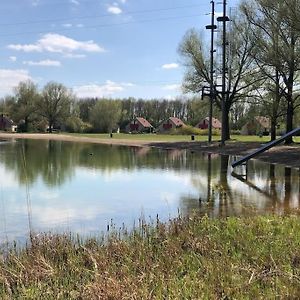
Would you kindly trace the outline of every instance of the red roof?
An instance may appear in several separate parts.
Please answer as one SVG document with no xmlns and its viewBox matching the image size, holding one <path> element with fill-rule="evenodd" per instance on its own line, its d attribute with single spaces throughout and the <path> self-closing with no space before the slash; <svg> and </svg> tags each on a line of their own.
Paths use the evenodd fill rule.
<svg viewBox="0 0 300 300">
<path fill-rule="evenodd" d="M 212 127 L 217 128 L 222 128 L 222 126 L 221 122 L 217 119 L 213 117 L 212 120 Z M 207 117 L 204 119 L 208 121 L 209 124 L 209 117 Z"/>
<path fill-rule="evenodd" d="M 145 128 L 153 127 L 147 120 L 141 117 L 137 117 L 136 120 L 142 124 Z"/>
<path fill-rule="evenodd" d="M 177 126 L 181 126 L 179 125 L 184 126 L 185 125 L 181 119 L 174 117 L 170 117 L 169 120 L 170 120 Z"/>
</svg>

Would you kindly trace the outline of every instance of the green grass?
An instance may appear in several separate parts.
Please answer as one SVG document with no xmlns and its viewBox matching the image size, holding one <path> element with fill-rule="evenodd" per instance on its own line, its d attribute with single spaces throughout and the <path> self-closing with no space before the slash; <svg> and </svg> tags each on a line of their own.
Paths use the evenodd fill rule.
<svg viewBox="0 0 300 300">
<path fill-rule="evenodd" d="M 32 245 L 20 251 L 14 250 L 0 262 L 0 299 L 210 299 L 300 299 L 300 217 L 269 217 L 212 219 L 193 216 L 189 218 L 178 218 L 165 224 L 159 222 L 149 225 L 143 223 L 134 231 L 129 233 L 123 230 L 121 240 L 117 232 L 111 233 L 105 238 L 93 239 L 83 242 L 78 238 L 65 235 L 44 235 L 34 239 Z"/>
<path fill-rule="evenodd" d="M 128 140 L 139 140 L 153 142 L 153 141 L 170 142 L 191 141 L 191 135 L 178 135 L 156 134 L 125 134 L 121 133 L 119 134 L 113 133 L 113 139 Z M 259 142 L 264 143 L 270 141 L 270 137 L 266 136 L 262 137 L 257 136 L 233 135 L 232 134 L 230 142 Z M 109 134 L 84 134 L 76 133 L 72 134 L 68 133 L 68 135 L 83 137 L 87 137 L 99 139 L 108 139 L 110 138 Z M 207 136 L 195 136 L 195 141 L 207 141 Z M 213 136 L 213 141 L 220 141 L 220 136 Z M 294 137 L 294 142 L 300 142 L 300 137 Z"/>
<path fill-rule="evenodd" d="M 151 142 L 154 141 L 168 142 L 185 141 L 191 141 L 191 136 L 189 135 L 178 135 L 156 134 L 127 134 L 119 133 L 121 134 L 114 133 L 113 135 L 113 139 L 120 140 L 138 140 Z M 110 139 L 110 138 L 109 134 L 77 134 L 79 133 L 69 134 L 68 132 L 68 135 L 83 137 L 87 137 L 101 139 Z M 205 136 L 197 136 L 196 139 L 198 141 L 207 141 L 207 137 Z M 220 136 L 214 136 L 214 140 L 220 140 Z"/>
</svg>

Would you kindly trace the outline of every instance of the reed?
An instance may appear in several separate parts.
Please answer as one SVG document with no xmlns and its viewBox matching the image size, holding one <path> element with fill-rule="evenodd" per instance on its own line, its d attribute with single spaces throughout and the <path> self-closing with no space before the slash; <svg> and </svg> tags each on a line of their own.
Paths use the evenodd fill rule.
<svg viewBox="0 0 300 300">
<path fill-rule="evenodd" d="M 150 224 L 143 221 L 133 230 L 129 232 L 124 228 L 117 230 L 111 230 L 105 235 L 85 240 L 70 234 L 57 235 L 49 234 L 34 235 L 30 244 L 20 250 L 13 246 L 8 254 L 2 256 L 0 264 L 0 299 L 7 299 L 275 299 L 300 298 L 300 218 L 293 216 L 286 217 L 270 216 L 247 218 L 210 219 L 206 217 L 190 216 L 192 217 L 179 217 L 162 224 L 158 219 Z"/>
</svg>

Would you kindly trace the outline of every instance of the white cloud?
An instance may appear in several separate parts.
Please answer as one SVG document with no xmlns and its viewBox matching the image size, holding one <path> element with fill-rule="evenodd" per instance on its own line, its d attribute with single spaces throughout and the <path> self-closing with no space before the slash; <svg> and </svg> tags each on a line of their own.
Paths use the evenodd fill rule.
<svg viewBox="0 0 300 300">
<path fill-rule="evenodd" d="M 175 69 L 179 67 L 180 66 L 176 63 L 168 63 L 170 64 L 166 64 L 162 65 L 162 69 Z"/>
<path fill-rule="evenodd" d="M 30 52 L 48 52 L 61 53 L 65 54 L 70 53 L 77 51 L 94 52 L 104 52 L 105 50 L 100 46 L 93 41 L 92 40 L 88 41 L 79 41 L 69 38 L 65 36 L 53 33 L 49 33 L 42 36 L 42 38 L 38 40 L 35 44 L 9 44 L 7 48 L 19 51 Z"/>
<path fill-rule="evenodd" d="M 162 88 L 165 90 L 179 90 L 181 86 L 180 84 L 172 84 L 170 85 L 166 85 Z"/>
<path fill-rule="evenodd" d="M 37 6 L 39 4 L 40 0 L 33 0 L 32 3 L 33 6 Z"/>
<path fill-rule="evenodd" d="M 23 69 L 11 70 L 13 69 L 0 69 L 0 94 L 3 95 L 11 93 L 12 89 L 15 87 L 22 81 L 32 80 L 31 76 L 30 76 L 28 71 Z"/>
<path fill-rule="evenodd" d="M 118 83 L 108 80 L 107 80 L 105 84 L 101 85 L 97 84 L 91 84 L 79 86 L 74 87 L 73 90 L 74 92 L 79 98 L 96 97 L 110 96 L 116 93 L 124 91 L 125 88 L 134 86 L 133 84 L 129 83 Z"/>
<path fill-rule="evenodd" d="M 69 23 L 62 24 L 62 26 L 66 28 L 71 28 L 73 25 Z"/>
<path fill-rule="evenodd" d="M 163 97 L 165 99 L 169 101 L 170 101 L 176 100 L 176 97 L 171 95 L 167 95 Z"/>
<path fill-rule="evenodd" d="M 55 67 L 59 67 L 61 66 L 61 62 L 60 61 L 52 60 L 46 59 L 48 60 L 34 61 L 23 61 L 23 64 L 31 66 L 38 66 Z"/>
<path fill-rule="evenodd" d="M 69 0 L 70 3 L 77 5 L 78 5 L 81 3 L 77 0 Z"/>
<path fill-rule="evenodd" d="M 122 13 L 122 9 L 120 7 L 119 8 L 115 2 L 114 4 L 108 7 L 107 11 L 110 13 L 115 14 L 117 15 Z"/>
<path fill-rule="evenodd" d="M 125 0 L 121 0 L 119 1 L 124 4 L 128 1 Z"/>
<path fill-rule="evenodd" d="M 84 26 L 84 25 L 80 23 L 75 26 L 78 28 L 83 28 Z"/>
<path fill-rule="evenodd" d="M 10 56 L 9 59 L 11 62 L 16 62 L 17 61 L 17 57 L 15 56 Z"/>
<path fill-rule="evenodd" d="M 64 57 L 69 58 L 84 58 L 87 56 L 84 54 L 80 54 L 68 53 L 64 55 Z"/>
</svg>

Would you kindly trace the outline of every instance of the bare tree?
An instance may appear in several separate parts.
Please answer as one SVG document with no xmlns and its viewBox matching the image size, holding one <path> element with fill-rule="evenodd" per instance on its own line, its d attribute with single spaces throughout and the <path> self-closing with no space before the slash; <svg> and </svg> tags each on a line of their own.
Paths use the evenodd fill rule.
<svg viewBox="0 0 300 300">
<path fill-rule="evenodd" d="M 49 82 L 43 89 L 41 98 L 39 104 L 39 112 L 48 122 L 49 128 L 49 132 L 52 132 L 53 126 L 62 121 L 66 119 L 70 114 L 71 103 L 73 98 L 73 96 L 67 88 L 63 85 L 59 83 L 53 82 Z"/>
<path fill-rule="evenodd" d="M 31 80 L 27 80 L 29 81 L 20 82 L 18 86 L 14 89 L 16 102 L 15 105 L 15 109 L 14 118 L 19 121 L 24 119 L 24 127 L 23 129 L 26 133 L 29 129 L 29 124 L 32 120 L 34 114 L 36 113 L 37 109 L 37 103 L 39 98 L 39 94 L 37 88 L 37 87 Z"/>
<path fill-rule="evenodd" d="M 232 29 L 230 43 L 230 49 L 227 56 L 227 63 L 228 67 L 227 74 L 227 88 L 224 107 L 226 120 L 222 120 L 222 126 L 225 126 L 226 140 L 230 139 L 229 117 L 232 106 L 235 102 L 245 100 L 257 84 L 262 82 L 264 79 L 255 67 L 253 56 L 250 55 L 254 46 L 252 33 L 244 19 L 240 18 L 232 21 Z M 186 68 L 186 72 L 183 84 L 185 92 L 199 93 L 204 86 L 210 86 L 209 63 L 208 54 L 204 46 L 204 41 L 200 34 L 194 29 L 187 31 L 179 47 L 179 53 L 183 59 L 184 64 Z M 221 110 L 221 94 L 217 93 L 216 104 Z"/>
<path fill-rule="evenodd" d="M 295 88 L 297 84 L 298 74 L 300 67 L 300 58 L 297 53 L 300 51 L 300 35 L 298 17 L 300 10 L 299 0 L 282 0 L 278 1 L 264 0 L 252 0 L 242 2 L 241 8 L 252 27 L 252 31 L 255 37 L 257 49 L 255 56 L 256 61 L 262 73 L 268 76 L 269 83 L 273 81 L 273 87 L 272 89 L 274 97 L 273 108 L 274 109 L 272 126 L 275 126 L 276 114 L 278 117 L 278 111 L 282 97 L 284 98 L 286 107 L 286 132 L 293 130 L 293 118 L 295 110 L 299 105 L 298 98 L 295 94 Z M 286 140 L 287 144 L 292 142 L 292 136 Z"/>
</svg>

